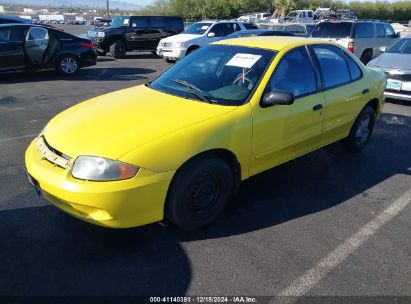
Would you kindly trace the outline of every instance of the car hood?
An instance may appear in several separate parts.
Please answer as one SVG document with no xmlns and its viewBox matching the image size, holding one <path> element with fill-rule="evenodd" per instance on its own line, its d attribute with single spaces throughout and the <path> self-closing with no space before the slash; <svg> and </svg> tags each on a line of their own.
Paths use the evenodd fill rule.
<svg viewBox="0 0 411 304">
<path fill-rule="evenodd" d="M 379 67 L 385 69 L 411 70 L 411 55 L 409 54 L 386 53 L 385 53 L 383 53 L 369 63 L 370 66 Z"/>
<path fill-rule="evenodd" d="M 151 141 L 200 122 L 230 112 L 237 107 L 215 105 L 186 99 L 162 93 L 143 85 L 119 91 L 94 98 L 70 108 L 59 114 L 50 121 L 44 132 L 44 137 L 50 146 L 60 152 L 73 158 L 82 155 L 100 156 L 112 159 L 117 159 L 132 150 Z"/>
<path fill-rule="evenodd" d="M 195 39 L 201 37 L 202 37 L 202 35 L 186 34 L 176 34 L 178 35 L 171 36 L 164 39 L 162 40 L 165 42 L 184 42 Z"/>
</svg>

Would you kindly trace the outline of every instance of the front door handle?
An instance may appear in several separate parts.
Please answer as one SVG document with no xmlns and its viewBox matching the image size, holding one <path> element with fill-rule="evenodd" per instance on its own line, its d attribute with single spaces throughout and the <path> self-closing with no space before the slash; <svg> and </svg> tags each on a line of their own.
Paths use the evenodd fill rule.
<svg viewBox="0 0 411 304">
<path fill-rule="evenodd" d="M 362 92 L 363 95 L 364 93 L 364 95 L 369 93 L 370 92 L 368 88 L 366 90 L 365 88 Z"/>
<path fill-rule="evenodd" d="M 318 104 L 313 107 L 313 111 L 318 111 L 323 109 L 323 105 L 322 104 Z"/>
</svg>

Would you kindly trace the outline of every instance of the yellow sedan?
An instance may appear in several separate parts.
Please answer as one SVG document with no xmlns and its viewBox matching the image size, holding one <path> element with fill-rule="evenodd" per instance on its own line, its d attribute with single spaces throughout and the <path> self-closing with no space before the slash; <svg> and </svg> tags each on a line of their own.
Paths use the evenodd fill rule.
<svg viewBox="0 0 411 304">
<path fill-rule="evenodd" d="M 219 216 L 242 181 L 258 173 L 337 141 L 347 152 L 358 152 L 367 145 L 382 108 L 385 79 L 383 72 L 365 67 L 360 61 L 345 49 L 329 42 L 291 37 L 248 37 L 221 41 L 197 50 L 176 64 L 151 83 L 111 93 L 91 99 L 66 110 L 53 118 L 26 151 L 25 160 L 28 179 L 45 198 L 62 210 L 80 219 L 103 226 L 117 228 L 138 226 L 160 221 L 166 217 L 182 229 L 192 230 L 207 226 Z"/>
</svg>

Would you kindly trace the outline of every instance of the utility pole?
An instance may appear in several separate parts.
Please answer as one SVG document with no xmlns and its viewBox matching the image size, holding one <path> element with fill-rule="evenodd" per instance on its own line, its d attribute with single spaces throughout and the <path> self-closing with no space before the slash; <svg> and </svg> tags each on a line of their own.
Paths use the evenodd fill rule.
<svg viewBox="0 0 411 304">
<path fill-rule="evenodd" d="M 106 0 L 106 7 L 107 13 L 106 11 L 107 15 L 108 20 L 110 17 L 109 2 L 109 0 Z"/>
</svg>

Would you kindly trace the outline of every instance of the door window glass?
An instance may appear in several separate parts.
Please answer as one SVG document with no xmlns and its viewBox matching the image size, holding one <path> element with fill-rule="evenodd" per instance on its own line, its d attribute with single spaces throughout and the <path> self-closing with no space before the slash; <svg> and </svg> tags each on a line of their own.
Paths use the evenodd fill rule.
<svg viewBox="0 0 411 304">
<path fill-rule="evenodd" d="M 316 91 L 316 82 L 313 68 L 305 47 L 300 47 L 287 54 L 281 61 L 277 67 L 269 83 L 271 91 L 279 90 L 293 93 L 295 97 L 311 93 Z"/>
<path fill-rule="evenodd" d="M 347 64 L 340 49 L 334 46 L 328 45 L 317 45 L 313 47 L 313 48 L 316 55 L 319 61 L 320 67 L 322 72 L 325 88 L 328 88 L 340 85 L 346 83 L 350 81 L 350 76 Z"/>
<path fill-rule="evenodd" d="M 385 28 L 383 24 L 376 24 L 377 39 L 378 38 L 385 38 Z"/>
<path fill-rule="evenodd" d="M 362 77 L 362 72 L 358 65 L 357 64 L 348 54 L 344 52 L 345 57 L 350 71 L 351 76 L 351 80 L 354 81 Z"/>
<path fill-rule="evenodd" d="M 43 40 L 48 40 L 48 32 L 46 29 L 38 27 L 31 27 L 29 31 L 26 38 L 26 41 Z"/>
<path fill-rule="evenodd" d="M 17 29 L 1 29 L 0 32 L 0 42 L 5 42 L 16 41 L 21 42 L 24 40 L 22 31 Z"/>
<path fill-rule="evenodd" d="M 216 37 L 223 37 L 234 32 L 233 24 L 231 23 L 222 23 L 214 25 L 210 31 L 210 32 L 214 32 Z"/>
<path fill-rule="evenodd" d="M 374 27 L 372 23 L 366 22 L 363 23 L 361 22 L 357 23 L 356 24 L 355 29 L 355 33 L 354 37 L 357 38 L 373 38 L 374 36 Z"/>
<path fill-rule="evenodd" d="M 386 36 L 389 38 L 396 38 L 397 36 L 394 30 L 391 25 L 387 24 L 384 24 L 386 33 Z"/>
<path fill-rule="evenodd" d="M 143 28 L 148 28 L 148 18 L 146 17 L 134 17 L 131 19 L 131 23 L 132 27 Z"/>
<path fill-rule="evenodd" d="M 150 28 L 164 28 L 165 25 L 164 18 L 163 18 L 154 17 L 150 18 Z"/>
</svg>

